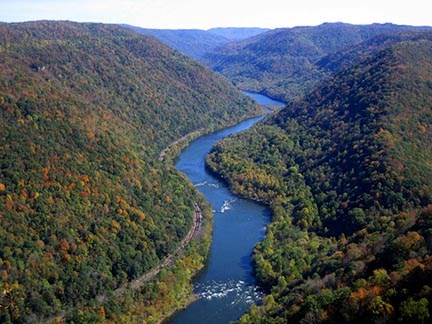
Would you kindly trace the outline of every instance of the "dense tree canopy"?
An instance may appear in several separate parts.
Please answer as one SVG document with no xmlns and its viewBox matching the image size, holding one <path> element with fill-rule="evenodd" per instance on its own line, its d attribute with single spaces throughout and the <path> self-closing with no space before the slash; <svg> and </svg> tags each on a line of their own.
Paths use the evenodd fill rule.
<svg viewBox="0 0 432 324">
<path fill-rule="evenodd" d="M 256 247 L 254 257 L 258 279 L 268 287 L 269 293 L 262 306 L 254 307 L 241 319 L 240 323 L 391 322 L 401 321 L 423 323 L 430 322 L 432 294 L 432 247 L 431 243 L 432 179 L 432 82 L 432 34 L 414 34 L 400 39 L 380 37 L 379 46 L 370 47 L 370 41 L 358 46 L 362 59 L 354 60 L 354 65 L 342 70 L 303 99 L 295 102 L 251 130 L 223 141 L 214 148 L 207 160 L 209 168 L 224 178 L 235 192 L 269 204 L 273 211 L 273 220 L 267 231 L 265 240 Z"/>
<path fill-rule="evenodd" d="M 208 30 L 192 29 L 152 29 L 136 27 L 136 26 L 125 25 L 123 26 L 142 34 L 154 37 L 175 49 L 196 60 L 201 61 L 205 54 L 234 40 L 241 40 L 261 33 L 267 31 L 267 29 L 259 28 L 213 28 Z"/>
<path fill-rule="evenodd" d="M 389 24 L 355 25 L 340 23 L 327 23 L 317 26 L 308 26 L 289 28 L 279 28 L 242 41 L 229 43 L 221 48 L 217 48 L 204 56 L 204 61 L 216 71 L 220 72 L 226 76 L 242 89 L 262 93 L 285 102 L 290 102 L 297 99 L 312 90 L 321 82 L 339 70 L 339 66 L 342 62 L 333 59 L 333 55 L 339 56 L 339 52 L 344 54 L 346 48 L 352 46 L 381 34 L 393 34 L 397 32 L 418 29 L 428 29 L 406 26 L 401 26 Z M 322 65 L 328 60 L 333 64 Z"/>
<path fill-rule="evenodd" d="M 168 165 L 162 165 L 157 158 L 161 150 L 175 139 L 195 130 L 220 128 L 252 114 L 255 106 L 226 80 L 155 40 L 113 25 L 45 21 L 19 24 L 0 24 L 0 307 L 0 322 L 35 322 L 42 316 L 48 317 L 64 311 L 76 320 L 97 309 L 96 296 L 108 294 L 128 281 L 138 277 L 153 267 L 179 244 L 192 225 L 193 203 L 198 200 L 195 189 Z M 113 317 L 122 309 L 107 305 L 102 315 L 96 311 L 91 318 Z M 162 288 L 152 289 L 145 287 L 146 303 L 156 300 Z M 76 305 L 77 313 L 69 312 Z M 189 279 L 192 273 L 185 272 Z"/>
</svg>

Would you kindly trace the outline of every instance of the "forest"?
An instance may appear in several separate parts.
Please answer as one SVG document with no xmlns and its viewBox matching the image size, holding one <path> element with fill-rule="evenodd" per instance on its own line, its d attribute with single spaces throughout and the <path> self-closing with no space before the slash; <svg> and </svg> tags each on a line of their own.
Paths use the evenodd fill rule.
<svg viewBox="0 0 432 324">
<path fill-rule="evenodd" d="M 192 58 L 199 61 L 203 61 L 203 57 L 208 53 L 230 42 L 245 39 L 260 34 L 270 29 L 262 28 L 212 28 L 208 30 L 194 29 L 151 29 L 128 25 L 122 25 L 125 27 L 145 35 L 151 36 Z"/>
<path fill-rule="evenodd" d="M 343 23 L 326 23 L 316 26 L 302 26 L 290 28 L 278 28 L 241 41 L 228 43 L 218 48 L 207 51 L 203 57 L 203 61 L 214 70 L 226 76 L 238 87 L 243 90 L 261 93 L 284 102 L 291 102 L 307 94 L 322 82 L 332 76 L 340 70 L 340 66 L 332 56 L 338 54 L 343 55 L 348 48 L 379 35 L 392 35 L 404 31 L 412 31 L 431 30 L 431 27 L 417 27 L 388 24 L 354 25 Z M 332 57 L 333 64 L 322 65 Z"/>
<path fill-rule="evenodd" d="M 177 154 L 196 136 L 225 127 L 260 113 L 257 106 L 224 77 L 228 77 L 238 88 L 259 92 L 289 103 L 286 108 L 276 112 L 245 133 L 233 136 L 216 145 L 206 160 L 207 169 L 225 180 L 236 194 L 269 205 L 273 215 L 264 240 L 256 246 L 253 254 L 256 276 L 266 293 L 261 305 L 254 305 L 238 322 L 243 323 L 429 323 L 432 319 L 432 36 L 430 28 L 377 24 L 360 26 L 340 23 L 270 30 L 248 28 L 174 31 L 139 30 L 126 26 L 86 23 L 40 21 L 0 25 L 0 323 L 122 323 L 135 322 L 156 323 L 194 299 L 190 279 L 204 267 L 211 241 L 212 209 L 191 183 L 172 166 Z M 192 226 L 195 203 L 203 211 L 204 221 L 197 240 L 193 240 L 169 268 L 163 268 L 154 279 L 132 289 L 128 284 L 148 273 L 175 251 Z M 163 38 L 169 45 L 204 61 L 223 77 L 152 37 Z M 168 154 L 162 160 L 159 155 L 168 147 Z"/>
<path fill-rule="evenodd" d="M 403 32 L 395 35 L 380 35 L 320 63 L 342 65 L 338 72 L 306 95 L 246 132 L 229 138 L 216 145 L 206 160 L 208 168 L 226 181 L 234 192 L 269 205 L 273 214 L 272 223 L 268 226 L 265 240 L 258 244 L 253 254 L 257 279 L 268 289 L 262 305 L 255 305 L 240 319 L 239 323 L 430 323 L 432 313 L 432 145 L 432 33 Z"/>
<path fill-rule="evenodd" d="M 159 154 L 169 143 L 193 131 L 219 129 L 256 114 L 256 106 L 224 78 L 216 75 L 209 69 L 153 39 L 115 25 L 41 21 L 0 25 L 0 323 L 66 321 L 76 323 L 142 321 L 155 322 L 191 298 L 190 277 L 203 266 L 208 249 L 211 224 L 211 211 L 193 186 L 170 165 L 158 162 Z M 156 279 L 137 290 L 126 291 L 121 297 L 113 295 L 114 291 L 158 265 L 165 256 L 175 250 L 192 225 L 195 203 L 199 203 L 206 217 L 201 240 L 193 243 L 171 269 L 164 269 Z"/>
</svg>

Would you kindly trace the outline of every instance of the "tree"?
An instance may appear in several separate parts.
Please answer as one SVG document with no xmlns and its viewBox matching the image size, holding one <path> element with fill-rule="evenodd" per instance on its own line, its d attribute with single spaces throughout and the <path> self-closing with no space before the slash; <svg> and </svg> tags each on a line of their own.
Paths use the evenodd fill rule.
<svg viewBox="0 0 432 324">
<path fill-rule="evenodd" d="M 430 316 L 428 308 L 430 302 L 426 298 L 422 298 L 417 301 L 410 297 L 405 301 L 401 303 L 400 308 L 401 318 L 407 323 L 426 323 L 430 320 Z"/>
</svg>

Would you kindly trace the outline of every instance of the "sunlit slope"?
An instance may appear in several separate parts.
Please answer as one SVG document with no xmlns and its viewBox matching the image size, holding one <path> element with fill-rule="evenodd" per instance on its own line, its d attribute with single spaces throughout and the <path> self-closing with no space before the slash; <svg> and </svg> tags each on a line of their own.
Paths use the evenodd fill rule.
<svg viewBox="0 0 432 324">
<path fill-rule="evenodd" d="M 169 252 L 173 251 L 192 226 L 194 193 L 183 178 L 157 161 L 158 153 L 172 141 L 192 131 L 203 128 L 219 128 L 251 115 L 254 106 L 226 80 L 155 40 L 113 25 L 42 21 L 18 24 L 0 24 L 0 289 L 2 320 L 10 319 L 15 322 L 34 321 L 41 316 L 48 316 L 77 305 L 84 309 L 90 304 L 94 308 L 95 296 L 111 291 L 150 269 Z M 112 307 L 110 315 L 119 310 Z"/>
</svg>

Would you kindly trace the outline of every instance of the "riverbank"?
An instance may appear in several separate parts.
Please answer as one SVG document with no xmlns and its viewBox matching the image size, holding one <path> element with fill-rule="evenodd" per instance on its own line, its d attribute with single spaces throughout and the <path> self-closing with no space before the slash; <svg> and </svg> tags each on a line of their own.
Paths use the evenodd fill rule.
<svg viewBox="0 0 432 324">
<path fill-rule="evenodd" d="M 191 229 L 175 252 L 165 258 L 162 263 L 141 277 L 128 284 L 126 289 L 120 293 L 118 298 L 125 301 L 135 298 L 134 306 L 129 309 L 125 314 L 115 319 L 114 323 L 147 323 L 152 324 L 161 323 L 174 312 L 179 309 L 185 308 L 187 305 L 195 300 L 191 283 L 193 277 L 203 269 L 209 252 L 211 239 L 212 223 L 212 210 L 198 192 L 197 197 L 198 203 L 194 211 L 194 218 L 195 220 Z"/>
<path fill-rule="evenodd" d="M 258 105 L 256 110 L 254 114 L 247 116 L 243 119 L 233 124 L 228 124 L 221 128 L 210 127 L 206 128 L 201 128 L 185 135 L 177 139 L 171 143 L 159 153 L 158 160 L 166 164 L 166 165 L 170 163 L 174 164 L 175 159 L 177 158 L 182 151 L 184 149 L 193 141 L 201 136 L 226 129 L 234 126 L 249 119 L 255 118 L 268 113 L 275 111 L 271 108 L 267 106 L 263 105 Z"/>
<path fill-rule="evenodd" d="M 188 259 L 187 255 L 179 260 L 173 267 L 181 275 L 186 274 L 190 279 L 188 284 L 184 284 L 181 290 L 176 289 L 179 293 L 176 300 L 172 300 L 174 308 L 169 309 L 168 307 L 146 319 L 152 323 L 158 323 L 162 322 L 178 310 L 186 308 L 187 305 L 197 300 L 198 296 L 194 292 L 192 286 L 192 277 L 199 272 L 199 278 L 202 275 L 201 270 L 205 267 L 207 256 L 203 259 L 196 261 L 202 264 L 198 267 L 191 267 L 187 266 L 183 269 L 179 269 L 179 264 L 188 264 L 183 259 Z M 263 116 L 259 117 L 252 117 L 234 126 L 228 127 L 214 133 L 209 134 L 210 130 L 199 129 L 180 138 L 172 143 L 159 154 L 159 161 L 169 168 L 173 165 L 174 161 L 179 158 L 179 154 L 185 149 L 187 150 L 189 146 L 194 140 L 204 138 L 204 142 L 207 136 L 216 136 L 218 140 L 230 134 L 232 128 L 235 128 L 242 124 L 246 123 L 248 128 Z M 205 228 L 199 236 L 199 240 L 191 240 L 193 248 L 201 246 L 205 251 L 205 245 L 208 244 L 206 252 L 202 250 L 201 255 L 209 253 L 212 227 L 210 223 L 210 228 Z M 195 181 L 183 170 L 177 164 L 177 168 L 186 173 L 190 180 L 200 189 L 201 184 Z M 205 153 L 200 160 L 201 164 L 204 166 Z M 211 219 L 212 216 L 204 216 L 204 219 Z M 164 272 L 170 269 L 162 268 Z M 205 150 L 210 150 L 211 145 Z M 169 284 L 167 287 L 172 288 Z M 158 281 L 156 285 L 160 283 Z"/>
<path fill-rule="evenodd" d="M 280 110 L 286 106 L 286 103 L 271 98 L 263 94 L 259 93 L 251 92 L 247 91 L 243 91 L 243 93 L 252 98 L 257 102 L 263 107 L 268 109 L 272 112 L 276 112 Z"/>
<path fill-rule="evenodd" d="M 199 205 L 196 202 L 194 205 L 194 211 L 193 224 L 191 228 L 185 237 L 181 242 L 178 248 L 172 253 L 168 254 L 162 262 L 156 266 L 146 273 L 142 275 L 138 278 L 132 281 L 126 283 L 122 286 L 116 289 L 113 294 L 113 298 L 118 298 L 123 296 L 127 289 L 131 289 L 136 290 L 142 287 L 144 283 L 145 283 L 155 278 L 160 272 L 164 268 L 172 266 L 176 259 L 181 256 L 184 252 L 186 246 L 190 243 L 192 239 L 196 239 L 198 235 L 201 231 L 202 224 L 204 219 L 202 211 Z M 101 304 L 107 301 L 107 294 L 96 297 L 96 300 Z"/>
<path fill-rule="evenodd" d="M 157 266 L 134 281 L 136 285 L 129 283 L 125 284 L 120 288 L 105 295 L 94 297 L 95 301 L 90 307 L 96 315 L 99 311 L 98 322 L 102 318 L 109 318 L 111 323 L 136 323 L 140 322 L 157 323 L 170 316 L 176 310 L 183 309 L 198 298 L 191 281 L 198 273 L 200 278 L 206 272 L 209 265 L 209 254 L 212 237 L 213 214 L 212 209 L 198 190 L 202 184 L 193 180 L 188 175 L 189 179 L 180 190 L 188 191 L 202 210 L 202 221 L 198 235 L 193 234 L 191 239 L 188 238 L 191 232 L 196 232 L 196 227 L 193 220 L 191 229 L 177 248 L 185 249 L 178 255 L 174 252 L 161 263 L 165 266 Z M 200 129 L 171 143 L 159 163 L 166 173 L 172 172 L 174 168 L 174 162 L 180 152 L 198 137 L 221 139 L 229 134 L 240 125 L 249 125 L 243 129 L 250 126 L 263 117 L 252 117 L 238 124 L 207 135 L 203 135 L 204 131 Z M 81 310 L 77 307 L 55 317 L 51 318 L 52 322 L 62 321 L 62 315 L 65 320 L 70 317 L 79 318 Z M 248 289 L 254 286 L 248 281 L 243 284 L 243 279 L 240 279 L 237 284 L 242 284 L 242 288 Z M 199 160 L 203 166 L 206 152 L 214 145 L 210 143 Z M 249 232 L 259 233 L 264 224 Z M 180 167 L 179 174 L 186 177 Z M 195 219 L 198 214 L 192 210 L 193 214 Z M 179 209 L 188 207 L 179 205 Z M 252 295 L 257 292 L 251 291 Z"/>
<path fill-rule="evenodd" d="M 240 317 L 250 306 L 252 302 L 256 302 L 260 300 L 261 293 L 256 285 L 250 257 L 253 247 L 263 238 L 266 224 L 269 220 L 268 210 L 264 206 L 248 201 L 240 200 L 229 191 L 222 183 L 206 171 L 204 160 L 206 155 L 216 142 L 230 135 L 249 128 L 265 116 L 247 120 L 234 126 L 215 133 L 207 134 L 192 142 L 181 154 L 176 165 L 179 170 L 184 172 L 212 205 L 214 215 L 213 228 L 213 237 L 210 255 L 207 265 L 199 275 L 194 282 L 194 292 L 200 298 L 185 309 L 174 314 L 166 323 L 227 323 Z"/>
<path fill-rule="evenodd" d="M 181 149 L 185 147 L 192 141 L 205 133 L 205 129 L 202 128 L 187 134 L 171 143 L 163 150 L 160 153 L 158 158 L 159 162 L 165 162 L 168 156 L 172 159 L 172 158 L 176 156 L 180 153 Z"/>
</svg>

